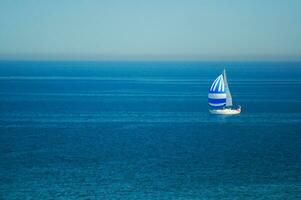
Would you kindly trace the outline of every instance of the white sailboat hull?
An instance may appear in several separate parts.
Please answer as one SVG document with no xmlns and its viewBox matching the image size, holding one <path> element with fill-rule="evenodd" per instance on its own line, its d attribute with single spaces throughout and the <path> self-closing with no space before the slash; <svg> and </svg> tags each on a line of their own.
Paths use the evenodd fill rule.
<svg viewBox="0 0 301 200">
<path fill-rule="evenodd" d="M 241 110 L 241 108 L 236 109 L 226 108 L 224 109 L 220 109 L 210 110 L 211 115 L 212 114 L 227 115 L 233 115 L 240 114 Z"/>
</svg>

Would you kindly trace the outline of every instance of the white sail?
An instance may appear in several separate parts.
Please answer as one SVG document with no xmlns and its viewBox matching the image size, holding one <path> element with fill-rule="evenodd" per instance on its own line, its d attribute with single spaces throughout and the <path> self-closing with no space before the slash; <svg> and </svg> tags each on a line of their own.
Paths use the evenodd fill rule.
<svg viewBox="0 0 301 200">
<path fill-rule="evenodd" d="M 232 98 L 228 84 L 226 75 L 226 71 L 225 68 L 223 73 L 224 81 L 225 88 L 226 98 L 226 107 L 229 107 L 233 105 L 232 102 Z"/>
</svg>

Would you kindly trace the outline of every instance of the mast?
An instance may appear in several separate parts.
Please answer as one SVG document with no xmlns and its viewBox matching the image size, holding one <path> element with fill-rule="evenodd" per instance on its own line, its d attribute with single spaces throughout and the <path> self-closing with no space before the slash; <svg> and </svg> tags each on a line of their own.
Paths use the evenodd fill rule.
<svg viewBox="0 0 301 200">
<path fill-rule="evenodd" d="M 233 105 L 232 102 L 232 98 L 228 84 L 226 75 L 226 71 L 224 68 L 223 75 L 225 87 L 226 97 L 226 107 L 229 107 Z"/>
</svg>

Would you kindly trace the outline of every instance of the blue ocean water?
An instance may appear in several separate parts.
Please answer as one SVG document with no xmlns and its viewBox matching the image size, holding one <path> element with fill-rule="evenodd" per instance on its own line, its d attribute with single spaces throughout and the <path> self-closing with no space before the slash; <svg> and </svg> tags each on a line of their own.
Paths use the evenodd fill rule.
<svg viewBox="0 0 301 200">
<path fill-rule="evenodd" d="M 243 199 L 301 199 L 301 62 L 84 62 L 0 61 L 0 199 Z M 208 89 L 211 83 L 222 71 L 227 66 L 228 79 L 234 102 L 242 106 L 242 113 L 238 116 L 217 116 L 208 114 L 207 99 Z"/>
</svg>

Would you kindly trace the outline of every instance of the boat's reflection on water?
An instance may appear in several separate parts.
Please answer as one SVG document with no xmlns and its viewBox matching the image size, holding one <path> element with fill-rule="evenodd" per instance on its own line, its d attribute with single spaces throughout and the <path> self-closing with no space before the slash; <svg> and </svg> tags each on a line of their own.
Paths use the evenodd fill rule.
<svg viewBox="0 0 301 200">
<path fill-rule="evenodd" d="M 240 121 L 241 117 L 241 114 L 231 115 L 219 115 L 208 113 L 208 122 L 219 123 L 229 123 L 234 122 L 232 123 Z"/>
</svg>

